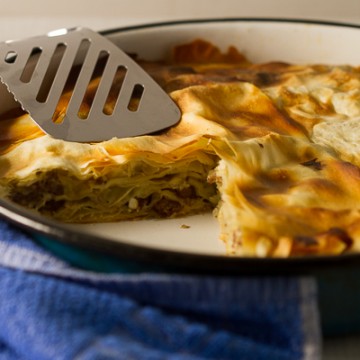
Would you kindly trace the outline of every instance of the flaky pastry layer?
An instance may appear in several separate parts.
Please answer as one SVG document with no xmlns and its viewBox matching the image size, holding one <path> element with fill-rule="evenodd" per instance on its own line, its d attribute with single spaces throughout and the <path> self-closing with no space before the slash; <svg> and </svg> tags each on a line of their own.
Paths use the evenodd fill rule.
<svg viewBox="0 0 360 360">
<path fill-rule="evenodd" d="M 138 61 L 169 94 L 180 107 L 182 114 L 180 123 L 167 131 L 158 134 L 91 144 L 70 143 L 54 139 L 42 133 L 28 115 L 12 112 L 4 115 L 0 123 L 0 183 L 2 195 L 44 214 L 68 222 L 114 221 L 152 217 L 166 218 L 213 210 L 222 230 L 220 236 L 225 243 L 228 255 L 275 257 L 338 254 L 360 250 L 360 68 L 347 66 L 295 65 L 278 62 L 254 65 L 232 47 L 225 55 L 209 43 L 199 40 L 175 48 L 171 59 L 155 62 Z M 95 81 L 89 86 L 96 88 Z M 61 118 L 61 106 L 58 111 Z"/>
</svg>

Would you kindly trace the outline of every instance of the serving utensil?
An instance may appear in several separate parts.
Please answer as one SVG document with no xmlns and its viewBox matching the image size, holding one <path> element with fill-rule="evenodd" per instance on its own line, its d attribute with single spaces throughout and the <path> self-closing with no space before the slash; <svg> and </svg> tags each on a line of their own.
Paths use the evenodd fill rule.
<svg viewBox="0 0 360 360">
<path fill-rule="evenodd" d="M 78 27 L 71 29 L 61 29 L 44 35 L 16 41 L 7 41 L 0 44 L 0 78 L 22 107 L 41 128 L 45 132 L 56 138 L 69 141 L 86 142 L 104 141 L 115 137 L 119 138 L 143 135 L 156 132 L 175 125 L 181 117 L 180 110 L 169 96 L 137 63 L 117 46 L 105 37 L 90 29 Z M 89 84 L 93 89 L 89 94 Z"/>
</svg>

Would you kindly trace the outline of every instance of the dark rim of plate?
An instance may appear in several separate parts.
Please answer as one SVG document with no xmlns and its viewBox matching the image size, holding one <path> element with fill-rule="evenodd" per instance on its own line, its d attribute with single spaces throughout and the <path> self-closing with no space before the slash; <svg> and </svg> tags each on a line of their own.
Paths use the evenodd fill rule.
<svg viewBox="0 0 360 360">
<path fill-rule="evenodd" d="M 122 261 L 129 261 L 136 264 L 147 266 L 151 269 L 165 269 L 176 272 L 216 274 L 221 275 L 292 275 L 297 274 L 308 275 L 321 274 L 330 270 L 348 269 L 360 265 L 360 254 L 352 253 L 334 256 L 318 256 L 287 258 L 268 258 L 236 257 L 220 255 L 196 254 L 151 248 L 132 244 L 123 240 L 116 241 L 108 238 L 85 233 L 81 230 L 73 229 L 62 223 L 42 216 L 5 199 L 0 199 L 0 216 L 8 220 L 26 231 L 45 236 L 49 239 L 82 250 L 89 250 L 102 255 L 109 256 Z M 129 26 L 100 31 L 101 35 L 109 35 L 117 33 L 154 28 L 195 24 L 241 22 L 261 22 L 310 24 L 328 26 L 355 28 L 360 29 L 360 25 L 329 21 L 277 18 L 217 18 L 213 19 L 192 19 L 150 23 L 141 25 Z"/>
</svg>

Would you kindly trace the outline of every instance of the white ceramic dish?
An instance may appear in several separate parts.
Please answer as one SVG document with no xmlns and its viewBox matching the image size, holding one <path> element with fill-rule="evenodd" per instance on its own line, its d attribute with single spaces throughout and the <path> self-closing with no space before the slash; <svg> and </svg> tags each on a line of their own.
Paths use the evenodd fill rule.
<svg viewBox="0 0 360 360">
<path fill-rule="evenodd" d="M 108 224 L 76 225 L 66 225 L 42 217 L 17 206 L 1 198 L 0 213 L 9 219 L 28 228 L 56 238 L 63 242 L 101 251 L 132 260 L 169 264 L 182 267 L 209 270 L 219 269 L 234 271 L 256 272 L 267 271 L 274 272 L 285 267 L 300 271 L 327 264 L 360 263 L 360 256 L 354 255 L 335 257 L 299 259 L 244 259 L 225 256 L 224 247 L 218 239 L 218 226 L 211 214 L 202 215 L 173 220 L 153 220 L 136 222 L 123 222 Z M 360 47 L 354 45 L 360 42 L 360 28 L 352 25 L 303 21 L 250 19 L 215 19 L 143 25 L 105 31 L 102 33 L 128 53 L 136 53 L 142 58 L 151 60 L 164 58 L 173 45 L 199 38 L 207 39 L 224 49 L 233 44 L 253 62 L 282 61 L 299 63 L 360 64 Z"/>
<path fill-rule="evenodd" d="M 226 19 L 224 20 L 201 20 L 166 23 L 155 25 L 131 27 L 125 29 L 111 30 L 105 32 L 110 39 L 127 52 L 136 53 L 149 60 L 155 60 L 161 58 L 167 54 L 170 48 L 176 44 L 187 42 L 197 38 L 207 39 L 224 50 L 233 44 L 252 61 L 257 62 L 276 61 L 276 60 L 299 63 L 313 63 L 342 64 L 346 63 L 358 65 L 360 57 L 360 49 L 353 46 L 359 40 L 359 30 L 357 26 L 350 26 L 341 24 L 288 20 Z"/>
</svg>

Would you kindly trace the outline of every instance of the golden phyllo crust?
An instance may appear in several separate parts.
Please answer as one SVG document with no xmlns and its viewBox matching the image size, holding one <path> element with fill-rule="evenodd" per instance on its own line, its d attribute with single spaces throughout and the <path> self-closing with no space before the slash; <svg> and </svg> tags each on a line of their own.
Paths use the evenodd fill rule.
<svg viewBox="0 0 360 360">
<path fill-rule="evenodd" d="M 339 254 L 360 251 L 360 70 L 354 66 L 294 65 L 279 62 L 253 64 L 232 47 L 225 53 L 206 41 L 196 41 L 175 47 L 169 58 L 154 62 L 138 60 L 143 67 L 169 94 L 181 109 L 182 117 L 179 124 L 161 133 L 125 139 L 113 139 L 99 143 L 72 143 L 54 139 L 42 132 L 28 115 L 13 111 L 3 115 L 0 124 L 0 173 L 1 195 L 44 214 L 66 222 L 99 222 L 152 217 L 168 218 L 213 210 L 221 229 L 220 238 L 224 241 L 227 253 L 234 256 L 281 257 Z M 95 79 L 88 90 L 89 97 L 96 86 Z M 63 112 L 60 105 L 57 111 L 60 120 Z"/>
</svg>

